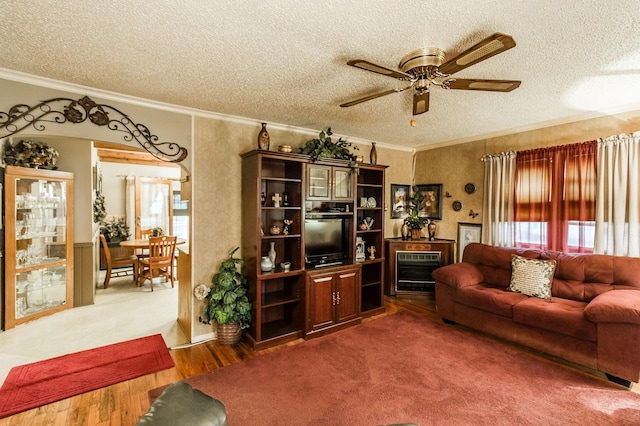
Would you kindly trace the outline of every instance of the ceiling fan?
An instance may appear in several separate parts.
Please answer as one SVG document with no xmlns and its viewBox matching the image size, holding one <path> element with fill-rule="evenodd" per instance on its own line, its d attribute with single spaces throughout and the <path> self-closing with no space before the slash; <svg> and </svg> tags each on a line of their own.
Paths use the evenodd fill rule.
<svg viewBox="0 0 640 426">
<path fill-rule="evenodd" d="M 454 57 L 445 62 L 445 53 L 441 48 L 430 47 L 417 50 L 405 55 L 401 60 L 399 65 L 400 71 L 387 68 L 362 59 L 351 60 L 347 62 L 348 65 L 411 83 L 407 87 L 389 90 L 367 96 L 341 104 L 340 107 L 350 107 L 374 99 L 391 94 L 413 89 L 413 116 L 429 111 L 429 97 L 431 85 L 439 86 L 445 89 L 492 91 L 501 92 L 509 92 L 519 87 L 522 82 L 515 80 L 493 80 L 452 78 L 451 75 L 468 67 L 514 47 L 516 43 L 511 36 L 499 33 L 495 33 Z"/>
</svg>

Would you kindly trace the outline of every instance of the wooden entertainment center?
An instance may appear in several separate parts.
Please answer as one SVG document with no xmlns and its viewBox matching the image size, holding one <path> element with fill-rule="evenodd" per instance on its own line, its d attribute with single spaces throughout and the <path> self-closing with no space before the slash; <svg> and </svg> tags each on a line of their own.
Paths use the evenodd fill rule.
<svg viewBox="0 0 640 426">
<path fill-rule="evenodd" d="M 306 155 L 257 150 L 243 154 L 242 199 L 242 252 L 249 281 L 249 296 L 253 306 L 252 324 L 245 334 L 253 349 L 262 349 L 300 338 L 317 336 L 359 323 L 363 317 L 384 312 L 384 187 L 386 166 L 359 163 L 354 168 L 345 160 L 321 160 L 314 162 Z M 275 253 L 275 267 L 269 271 L 270 256 Z"/>
</svg>

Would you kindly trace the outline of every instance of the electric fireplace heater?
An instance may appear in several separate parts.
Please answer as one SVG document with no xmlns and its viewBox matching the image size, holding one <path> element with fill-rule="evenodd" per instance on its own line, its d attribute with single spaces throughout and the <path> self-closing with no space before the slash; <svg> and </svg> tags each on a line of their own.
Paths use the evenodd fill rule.
<svg viewBox="0 0 640 426">
<path fill-rule="evenodd" d="M 396 294 L 400 295 L 404 295 L 432 293 L 435 291 L 435 281 L 432 276 L 432 272 L 441 266 L 441 252 L 413 251 L 396 251 Z"/>
</svg>

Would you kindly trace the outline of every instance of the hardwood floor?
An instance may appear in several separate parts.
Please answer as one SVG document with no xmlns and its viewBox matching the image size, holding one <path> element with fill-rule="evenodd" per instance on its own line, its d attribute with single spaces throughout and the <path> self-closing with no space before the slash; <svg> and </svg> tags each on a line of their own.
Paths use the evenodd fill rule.
<svg viewBox="0 0 640 426">
<path fill-rule="evenodd" d="M 213 341 L 170 351 L 175 367 L 80 395 L 34 409 L 0 420 L 0 426 L 9 425 L 117 425 L 134 425 L 142 414 L 149 409 L 148 391 L 176 381 L 279 350 L 283 347 L 295 345 L 305 340 L 300 339 L 280 346 L 259 351 L 253 351 L 244 341 L 234 346 L 225 346 Z M 366 321 L 403 310 L 410 311 L 435 321 L 441 321 L 435 310 L 435 303 L 428 301 L 409 301 L 385 297 L 386 313 L 365 319 Z"/>
</svg>

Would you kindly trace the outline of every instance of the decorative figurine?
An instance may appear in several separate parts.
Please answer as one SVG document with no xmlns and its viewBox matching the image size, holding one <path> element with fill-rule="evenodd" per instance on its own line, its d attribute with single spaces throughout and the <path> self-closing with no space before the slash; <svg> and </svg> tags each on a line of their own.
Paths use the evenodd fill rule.
<svg viewBox="0 0 640 426">
<path fill-rule="evenodd" d="M 364 230 L 371 230 L 375 221 L 373 218 L 369 217 L 365 217 L 363 220 L 363 224 L 364 224 L 366 229 Z"/>
<path fill-rule="evenodd" d="M 366 257 L 365 250 L 365 243 L 362 237 L 358 236 L 356 239 L 356 261 L 364 261 Z"/>
<path fill-rule="evenodd" d="M 375 254 L 376 250 L 375 246 L 371 246 L 366 250 L 368 251 L 370 255 L 369 258 L 370 260 L 374 260 L 375 258 Z"/>
<path fill-rule="evenodd" d="M 277 225 L 272 225 L 270 228 L 270 234 L 275 235 L 279 235 L 281 232 L 281 230 L 279 226 Z"/>
<path fill-rule="evenodd" d="M 279 208 L 280 207 L 280 203 L 282 200 L 282 199 L 279 193 L 275 193 L 272 197 L 273 203 L 274 201 L 274 206 L 275 208 Z"/>
<path fill-rule="evenodd" d="M 293 220 L 289 219 L 284 219 L 283 221 L 285 226 L 284 227 L 282 233 L 284 235 L 288 235 L 290 231 L 290 226 L 293 222 Z"/>
</svg>

